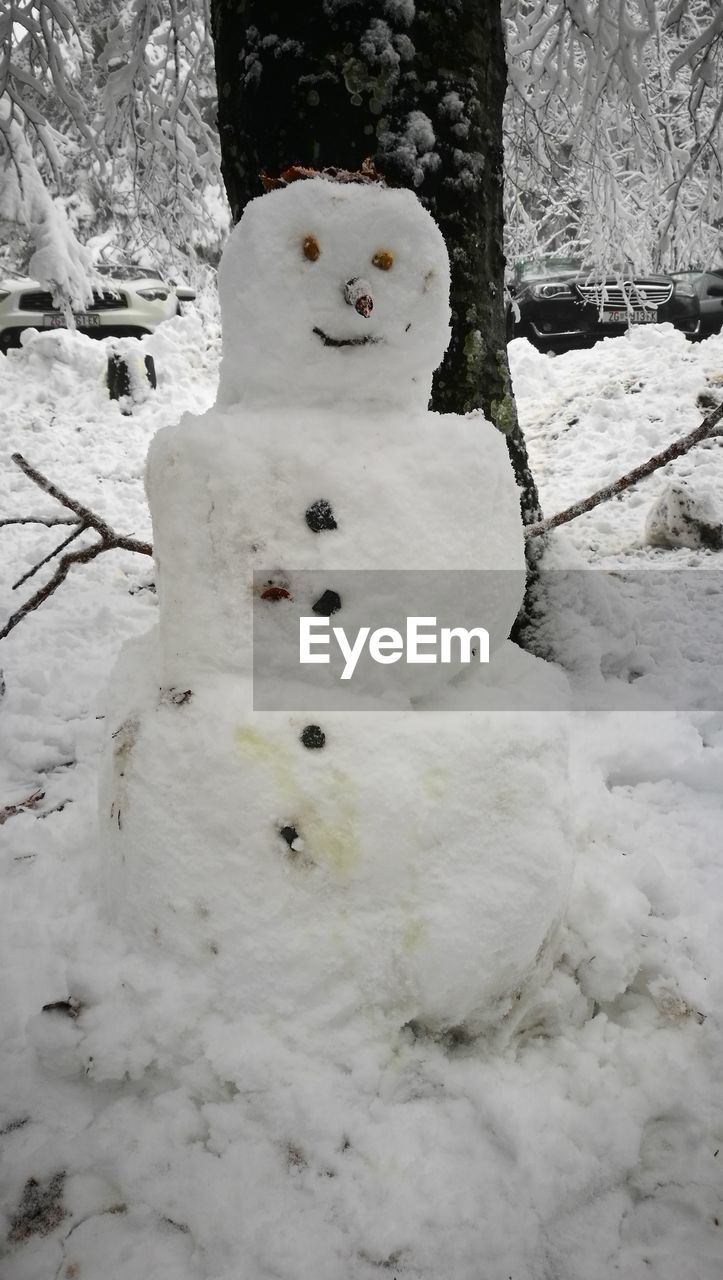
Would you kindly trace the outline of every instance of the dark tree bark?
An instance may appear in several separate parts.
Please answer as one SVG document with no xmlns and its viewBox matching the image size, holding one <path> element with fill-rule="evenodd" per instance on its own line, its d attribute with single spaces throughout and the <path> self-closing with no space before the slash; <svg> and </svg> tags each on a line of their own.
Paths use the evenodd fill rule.
<svg viewBox="0 0 723 1280">
<path fill-rule="evenodd" d="M 507 76 L 499 0 L 211 0 L 219 104 L 218 113 L 224 180 L 235 221 L 248 201 L 262 192 L 261 171 L 276 175 L 289 164 L 357 169 L 369 155 L 390 185 L 411 187 L 436 218 L 449 248 L 452 267 L 453 340 L 435 379 L 432 406 L 436 411 L 460 413 L 480 407 L 505 434 L 523 499 L 525 522 L 541 519 L 541 513 L 512 394 L 507 358 L 503 296 L 502 111 Z"/>
</svg>

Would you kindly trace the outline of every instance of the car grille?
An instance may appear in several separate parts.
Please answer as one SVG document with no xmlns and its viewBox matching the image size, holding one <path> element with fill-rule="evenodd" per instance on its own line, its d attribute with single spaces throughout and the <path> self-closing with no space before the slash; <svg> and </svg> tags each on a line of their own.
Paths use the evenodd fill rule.
<svg viewBox="0 0 723 1280">
<path fill-rule="evenodd" d="M 53 303 L 51 292 L 35 291 L 22 294 L 19 300 L 19 309 L 34 312 L 52 312 L 60 310 Z M 82 310 L 86 312 L 93 312 L 122 309 L 128 307 L 128 299 L 124 293 L 105 292 L 93 292 L 93 303 Z"/>
<path fill-rule="evenodd" d="M 669 301 L 673 290 L 672 283 L 640 280 L 617 283 L 596 282 L 588 284 L 579 284 L 577 288 L 584 301 L 593 304 L 597 307 L 657 307 Z"/>
</svg>

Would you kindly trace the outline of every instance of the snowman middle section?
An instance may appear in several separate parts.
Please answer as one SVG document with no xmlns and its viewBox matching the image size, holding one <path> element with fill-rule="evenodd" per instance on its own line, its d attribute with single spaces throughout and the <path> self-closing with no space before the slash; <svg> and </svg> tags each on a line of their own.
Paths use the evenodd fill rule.
<svg viewBox="0 0 723 1280">
<path fill-rule="evenodd" d="M 300 617 L 326 617 L 353 635 L 365 624 L 394 626 L 420 610 L 415 572 L 425 575 L 439 625 L 487 628 L 491 655 L 508 636 L 524 591 L 524 555 L 518 496 L 503 437 L 480 415 L 444 416 L 411 410 L 405 413 L 342 413 L 322 409 L 215 409 L 160 432 L 150 447 L 147 478 L 159 572 L 161 647 L 164 684 L 184 687 L 200 670 L 252 675 L 254 625 L 257 645 L 269 650 L 281 633 L 297 652 Z M 395 693 L 398 706 L 447 683 L 453 674 L 448 667 L 397 663 L 393 670 L 368 664 L 356 673 L 353 692 L 374 695 Z M 308 683 L 327 673 L 309 665 L 296 673 Z M 275 673 L 267 663 L 263 674 L 289 678 L 289 669 Z"/>
</svg>

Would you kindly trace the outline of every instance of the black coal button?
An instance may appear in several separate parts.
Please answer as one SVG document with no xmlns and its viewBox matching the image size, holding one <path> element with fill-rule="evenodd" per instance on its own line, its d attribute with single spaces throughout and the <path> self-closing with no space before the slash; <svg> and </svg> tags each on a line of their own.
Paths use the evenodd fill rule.
<svg viewBox="0 0 723 1280">
<path fill-rule="evenodd" d="M 338 526 L 331 505 L 324 499 L 319 499 L 309 506 L 305 514 L 305 520 L 310 530 L 317 533 L 326 530 L 335 530 Z"/>
<path fill-rule="evenodd" d="M 310 724 L 305 726 L 300 736 L 301 743 L 308 749 L 322 749 L 325 745 L 326 739 L 325 734 L 319 725 Z"/>
<path fill-rule="evenodd" d="M 340 595 L 335 591 L 327 589 L 312 605 L 312 611 L 319 616 L 328 617 L 339 611 L 342 603 Z"/>
</svg>

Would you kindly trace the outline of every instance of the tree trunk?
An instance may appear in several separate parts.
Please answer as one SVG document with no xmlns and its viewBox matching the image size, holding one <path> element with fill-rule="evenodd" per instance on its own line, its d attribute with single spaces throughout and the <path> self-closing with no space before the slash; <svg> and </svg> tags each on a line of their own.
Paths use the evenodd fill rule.
<svg viewBox="0 0 723 1280">
<path fill-rule="evenodd" d="M 452 267 L 453 336 L 446 358 L 435 378 L 431 407 L 440 412 L 462 413 L 480 407 L 507 437 L 527 523 L 542 517 L 512 394 L 507 356 L 503 294 L 502 111 L 507 76 L 499 0 L 351 0 L 211 0 L 223 174 L 234 220 L 239 218 L 247 201 L 262 193 L 261 171 L 276 175 L 288 164 L 357 169 L 369 155 L 390 185 L 411 187 L 436 218 L 448 245 Z"/>
</svg>

